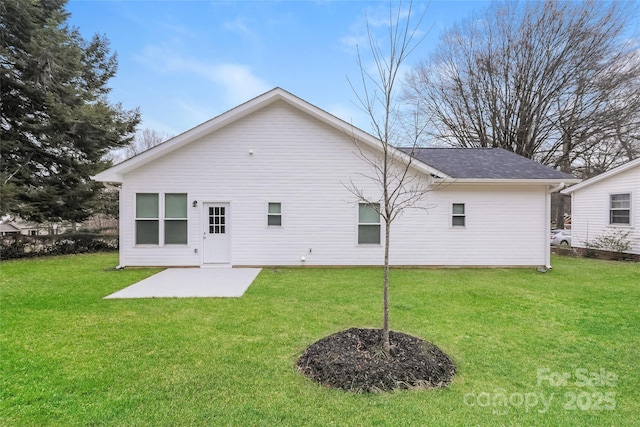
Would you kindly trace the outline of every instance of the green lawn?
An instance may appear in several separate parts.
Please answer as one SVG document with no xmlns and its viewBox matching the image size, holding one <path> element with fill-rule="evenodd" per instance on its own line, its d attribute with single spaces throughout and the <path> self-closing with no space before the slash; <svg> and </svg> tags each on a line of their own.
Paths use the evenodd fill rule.
<svg viewBox="0 0 640 427">
<path fill-rule="evenodd" d="M 180 425 L 297 426 L 542 425 L 546 426 L 595 425 L 627 426 L 636 423 L 640 412 L 639 326 L 640 322 L 640 265 L 583 259 L 554 258 L 554 269 L 544 275 L 532 269 L 435 269 L 391 271 L 391 329 L 420 336 L 435 343 L 455 360 L 459 371 L 451 386 L 443 390 L 397 392 L 373 395 L 355 395 L 322 387 L 295 372 L 295 361 L 308 344 L 329 334 L 351 327 L 379 327 L 381 323 L 381 269 L 296 269 L 264 270 L 241 299 L 185 299 L 105 300 L 101 298 L 158 270 L 110 270 L 118 263 L 116 254 L 99 254 L 1 263 L 0 422 L 4 425 L 74 425 L 171 426 Z"/>
</svg>

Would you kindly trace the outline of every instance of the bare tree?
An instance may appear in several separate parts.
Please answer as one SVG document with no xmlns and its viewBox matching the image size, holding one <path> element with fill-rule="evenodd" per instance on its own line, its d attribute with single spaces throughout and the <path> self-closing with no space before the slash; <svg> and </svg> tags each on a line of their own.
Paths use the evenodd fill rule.
<svg viewBox="0 0 640 427">
<path fill-rule="evenodd" d="M 415 119 L 418 116 L 406 113 L 396 98 L 396 87 L 400 74 L 402 65 L 408 56 L 425 37 L 418 31 L 425 13 L 418 18 L 416 26 L 412 25 L 413 11 L 411 2 L 405 10 L 401 1 L 395 10 L 390 4 L 387 45 L 384 49 L 374 36 L 367 17 L 368 44 L 375 66 L 373 72 L 369 72 L 358 49 L 358 63 L 361 74 L 362 93 L 355 89 L 354 85 L 350 82 L 360 106 L 370 119 L 374 134 L 380 142 L 382 155 L 370 154 L 360 148 L 359 155 L 370 167 L 371 173 L 363 176 L 375 183 L 376 191 L 370 194 L 352 181 L 345 185 L 358 201 L 375 210 L 384 221 L 385 228 L 384 247 L 384 278 L 382 343 L 384 352 L 388 355 L 390 351 L 389 332 L 389 258 L 392 223 L 406 208 L 417 207 L 418 202 L 426 195 L 429 188 L 424 176 L 419 176 L 412 168 L 412 151 L 416 146 L 425 126 Z M 415 118 L 407 123 L 406 116 Z M 404 146 L 403 150 L 397 149 L 400 145 Z"/>
<path fill-rule="evenodd" d="M 617 2 L 601 2 L 594 0 L 579 2 L 548 0 L 544 2 L 512 2 L 496 3 L 483 14 L 459 25 L 446 33 L 434 55 L 415 70 L 408 80 L 407 95 L 420 101 L 425 110 L 434 118 L 433 135 L 451 144 L 463 147 L 500 147 L 569 172 L 578 159 L 598 148 L 603 138 L 629 148 L 638 133 L 640 112 L 640 62 L 638 46 L 627 37 L 626 29 L 635 15 L 633 5 Z M 621 152 L 633 156 L 634 149 Z"/>
<path fill-rule="evenodd" d="M 160 132 L 149 128 L 144 128 L 136 133 L 135 139 L 133 140 L 131 144 L 126 147 L 125 152 L 127 159 L 158 145 L 163 142 L 172 137 L 173 136 L 164 132 Z"/>
</svg>

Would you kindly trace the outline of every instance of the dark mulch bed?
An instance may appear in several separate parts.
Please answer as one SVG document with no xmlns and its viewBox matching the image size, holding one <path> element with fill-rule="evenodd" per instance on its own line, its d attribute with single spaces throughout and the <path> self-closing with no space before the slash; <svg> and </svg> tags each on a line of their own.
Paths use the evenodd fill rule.
<svg viewBox="0 0 640 427">
<path fill-rule="evenodd" d="M 407 334 L 390 331 L 390 341 L 391 347 L 390 356 L 386 356 L 382 349 L 382 331 L 378 329 L 366 329 L 352 328 L 324 338 L 309 346 L 297 362 L 297 368 L 303 374 L 324 385 L 352 392 L 373 392 L 417 388 L 441 388 L 447 386 L 453 379 L 456 369 L 452 359 L 430 342 Z"/>
</svg>

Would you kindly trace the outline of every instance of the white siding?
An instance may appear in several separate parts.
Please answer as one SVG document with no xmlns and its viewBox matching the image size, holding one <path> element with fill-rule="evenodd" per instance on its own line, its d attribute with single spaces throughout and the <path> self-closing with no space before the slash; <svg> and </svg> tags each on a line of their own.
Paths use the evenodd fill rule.
<svg viewBox="0 0 640 427">
<path fill-rule="evenodd" d="M 572 243 L 573 247 L 585 248 L 587 242 L 601 235 L 615 230 L 630 231 L 629 239 L 633 245 L 629 253 L 640 254 L 640 167 L 635 167 L 607 178 L 578 190 L 572 193 Z M 609 208 L 610 194 L 631 193 L 631 226 L 609 224 Z"/>
<path fill-rule="evenodd" d="M 357 245 L 357 204 L 354 197 L 345 187 L 351 180 L 373 195 L 377 190 L 374 184 L 361 175 L 372 173 L 349 136 L 315 120 L 283 102 L 277 102 L 125 175 L 121 195 L 121 265 L 202 265 L 203 203 L 210 202 L 229 202 L 231 207 L 231 264 L 236 266 L 251 265 L 302 265 L 301 256 L 306 258 L 305 265 L 378 265 L 383 263 L 383 245 Z M 423 203 L 429 210 L 409 210 L 393 224 L 391 262 L 398 265 L 546 265 L 545 239 L 548 231 L 545 215 L 546 186 L 542 185 L 516 186 L 452 184 L 429 194 Z M 137 247 L 134 243 L 135 224 L 134 219 L 135 196 L 137 192 L 188 193 L 188 245 L 164 247 Z M 451 203 L 466 203 L 467 223 L 464 229 L 451 228 Z M 267 202 L 280 202 L 282 206 L 282 228 L 267 227 Z M 191 207 L 192 200 L 198 200 L 198 207 Z"/>
</svg>

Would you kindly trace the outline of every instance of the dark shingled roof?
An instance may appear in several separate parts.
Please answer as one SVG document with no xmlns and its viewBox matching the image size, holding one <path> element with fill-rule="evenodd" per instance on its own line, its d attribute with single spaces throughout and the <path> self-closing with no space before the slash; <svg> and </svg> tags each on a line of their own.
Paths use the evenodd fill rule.
<svg viewBox="0 0 640 427">
<path fill-rule="evenodd" d="M 413 153 L 414 157 L 426 164 L 454 178 L 462 179 L 576 179 L 571 175 L 554 169 L 501 148 L 414 148 Z M 407 153 L 411 152 L 411 148 L 400 148 Z"/>
</svg>

